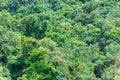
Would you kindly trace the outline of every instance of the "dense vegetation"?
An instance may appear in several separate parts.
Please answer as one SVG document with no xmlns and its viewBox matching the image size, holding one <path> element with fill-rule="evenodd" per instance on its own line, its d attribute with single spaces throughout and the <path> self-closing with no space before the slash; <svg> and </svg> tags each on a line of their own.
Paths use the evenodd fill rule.
<svg viewBox="0 0 120 80">
<path fill-rule="evenodd" d="M 120 40 L 120 0 L 0 0 L 0 80 L 120 80 Z"/>
</svg>

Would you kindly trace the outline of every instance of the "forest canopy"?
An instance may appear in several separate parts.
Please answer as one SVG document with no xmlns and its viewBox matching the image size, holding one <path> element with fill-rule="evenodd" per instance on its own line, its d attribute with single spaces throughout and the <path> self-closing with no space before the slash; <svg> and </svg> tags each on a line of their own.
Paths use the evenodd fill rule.
<svg viewBox="0 0 120 80">
<path fill-rule="evenodd" d="M 0 0 L 0 80 L 120 80 L 120 23 L 120 0 Z"/>
</svg>

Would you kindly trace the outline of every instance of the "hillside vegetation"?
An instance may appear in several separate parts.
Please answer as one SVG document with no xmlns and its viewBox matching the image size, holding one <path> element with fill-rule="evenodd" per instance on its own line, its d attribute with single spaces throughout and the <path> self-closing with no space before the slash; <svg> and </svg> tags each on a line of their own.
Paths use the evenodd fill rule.
<svg viewBox="0 0 120 80">
<path fill-rule="evenodd" d="M 120 80 L 120 23 L 120 0 L 0 0 L 0 80 Z"/>
</svg>

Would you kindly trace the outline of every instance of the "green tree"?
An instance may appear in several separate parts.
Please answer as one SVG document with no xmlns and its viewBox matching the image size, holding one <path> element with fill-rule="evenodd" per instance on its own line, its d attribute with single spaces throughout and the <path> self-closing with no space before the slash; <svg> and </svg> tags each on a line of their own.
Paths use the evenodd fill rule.
<svg viewBox="0 0 120 80">
<path fill-rule="evenodd" d="M 49 62 L 49 57 L 48 59 L 49 54 L 48 51 L 41 47 L 37 49 L 32 51 L 30 54 L 30 56 L 26 61 L 26 66 L 23 72 L 26 74 L 23 74 L 23 76 L 26 75 L 26 78 L 29 79 L 35 79 L 48 80 L 49 79 L 50 80 L 54 80 L 56 78 L 57 72 L 54 66 L 52 66 Z"/>
</svg>

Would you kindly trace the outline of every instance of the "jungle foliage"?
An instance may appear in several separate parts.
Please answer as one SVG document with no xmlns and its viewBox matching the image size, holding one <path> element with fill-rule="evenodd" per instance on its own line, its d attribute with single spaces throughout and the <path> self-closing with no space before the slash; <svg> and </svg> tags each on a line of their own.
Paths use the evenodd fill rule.
<svg viewBox="0 0 120 80">
<path fill-rule="evenodd" d="M 120 80 L 120 51 L 120 0 L 0 0 L 0 80 Z"/>
</svg>

